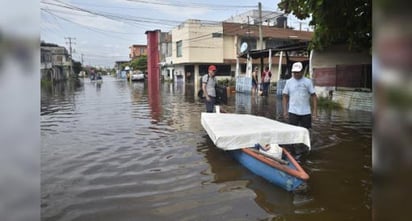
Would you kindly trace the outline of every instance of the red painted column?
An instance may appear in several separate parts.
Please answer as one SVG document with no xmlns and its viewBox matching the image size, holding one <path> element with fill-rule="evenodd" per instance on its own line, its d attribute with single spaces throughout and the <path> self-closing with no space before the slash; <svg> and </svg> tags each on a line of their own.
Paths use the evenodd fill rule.
<svg viewBox="0 0 412 221">
<path fill-rule="evenodd" d="M 147 39 L 147 55 L 148 83 L 147 81 L 148 89 L 148 98 L 149 104 L 151 109 L 152 123 L 157 123 L 160 119 L 161 113 L 160 90 L 159 92 L 160 86 L 160 67 L 159 60 L 160 62 L 159 47 L 159 40 L 160 30 L 155 30 L 153 31 L 146 31 Z"/>
<path fill-rule="evenodd" d="M 149 82 L 152 81 L 160 82 L 160 72 L 159 63 L 160 59 L 159 50 L 159 40 L 160 30 L 154 30 L 152 31 L 146 31 L 147 39 L 147 52 L 148 72 L 148 78 Z"/>
</svg>

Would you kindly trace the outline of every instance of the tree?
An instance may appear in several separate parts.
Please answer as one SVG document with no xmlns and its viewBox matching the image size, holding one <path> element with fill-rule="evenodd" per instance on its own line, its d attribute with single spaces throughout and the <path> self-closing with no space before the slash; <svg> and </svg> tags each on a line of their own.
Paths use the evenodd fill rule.
<svg viewBox="0 0 412 221">
<path fill-rule="evenodd" d="M 140 70 L 144 72 L 147 70 L 147 56 L 142 56 L 138 58 L 131 61 L 130 64 L 130 65 L 133 69 L 134 70 Z"/>
<path fill-rule="evenodd" d="M 321 50 L 330 46 L 333 44 L 344 44 L 348 45 L 349 50 L 371 50 L 372 29 L 371 20 L 371 10 L 372 12 L 371 0 L 282 0 L 277 6 L 286 13 L 291 13 L 300 19 L 305 19 L 311 17 L 310 25 L 315 25 L 314 34 L 310 47 L 312 48 Z"/>
<path fill-rule="evenodd" d="M 82 70 L 82 66 L 81 62 L 80 62 L 73 60 L 73 65 L 72 69 L 73 67 L 73 72 L 77 74 Z"/>
</svg>

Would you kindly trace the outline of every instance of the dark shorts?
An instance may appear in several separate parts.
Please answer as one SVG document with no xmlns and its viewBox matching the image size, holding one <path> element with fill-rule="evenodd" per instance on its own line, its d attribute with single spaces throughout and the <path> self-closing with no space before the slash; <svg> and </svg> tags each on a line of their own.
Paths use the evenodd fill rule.
<svg viewBox="0 0 412 221">
<path fill-rule="evenodd" d="M 310 129 L 311 127 L 311 118 L 312 120 L 311 114 L 305 115 L 298 115 L 291 113 L 289 113 L 289 123 L 293 125 L 305 127 L 305 128 Z"/>
<path fill-rule="evenodd" d="M 252 86 L 256 88 L 257 88 L 257 83 L 253 78 L 252 80 Z"/>
</svg>

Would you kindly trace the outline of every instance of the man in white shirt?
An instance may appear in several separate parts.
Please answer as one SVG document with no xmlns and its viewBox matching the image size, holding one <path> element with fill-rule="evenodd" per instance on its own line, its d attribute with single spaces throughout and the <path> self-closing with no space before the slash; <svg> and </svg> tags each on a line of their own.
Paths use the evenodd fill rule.
<svg viewBox="0 0 412 221">
<path fill-rule="evenodd" d="M 288 80 L 287 81 L 283 90 L 283 99 L 282 103 L 283 109 L 283 115 L 285 119 L 289 119 L 290 124 L 304 127 L 310 130 L 313 118 L 313 120 L 317 119 L 317 98 L 312 81 L 309 79 L 303 76 L 303 66 L 301 62 L 295 62 L 292 66 L 292 71 L 293 77 Z M 312 111 L 311 109 L 310 100 L 312 103 Z"/>
</svg>

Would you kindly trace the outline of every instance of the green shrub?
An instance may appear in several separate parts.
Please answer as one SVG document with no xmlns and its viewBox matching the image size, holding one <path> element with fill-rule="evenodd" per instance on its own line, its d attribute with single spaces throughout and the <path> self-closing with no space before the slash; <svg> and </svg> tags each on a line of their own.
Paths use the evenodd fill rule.
<svg viewBox="0 0 412 221">
<path fill-rule="evenodd" d="M 44 87 L 48 87 L 52 85 L 52 82 L 50 80 L 42 79 L 41 82 L 41 86 Z"/>
<path fill-rule="evenodd" d="M 332 109 L 342 109 L 342 105 L 326 97 L 318 97 L 318 99 L 317 103 L 319 108 Z"/>
<path fill-rule="evenodd" d="M 221 79 L 223 80 L 218 80 L 217 83 L 218 85 L 222 85 L 227 87 L 228 86 L 236 86 L 236 80 L 234 79 Z"/>
</svg>

